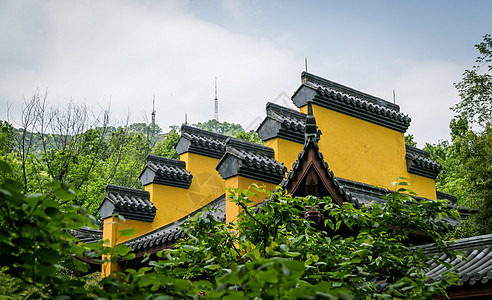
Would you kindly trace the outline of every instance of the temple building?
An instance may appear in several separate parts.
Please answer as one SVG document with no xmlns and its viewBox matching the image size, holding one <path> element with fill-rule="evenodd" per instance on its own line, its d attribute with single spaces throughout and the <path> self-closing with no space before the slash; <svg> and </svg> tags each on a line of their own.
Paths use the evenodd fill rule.
<svg viewBox="0 0 492 300">
<path fill-rule="evenodd" d="M 271 103 L 266 103 L 266 117 L 256 131 L 265 144 L 257 144 L 183 125 L 181 129 L 181 136 L 175 148 L 180 157 L 176 160 L 152 155 L 147 156 L 147 164 L 139 176 L 144 190 L 108 185 L 105 198 L 98 211 L 103 220 L 102 238 L 109 240 L 111 245 L 122 243 L 128 245 L 138 257 L 172 247 L 176 240 L 185 236 L 179 225 L 209 205 L 219 208 L 214 214 L 218 218 L 227 222 L 234 220 L 239 212 L 238 206 L 227 199 L 226 188 L 247 189 L 250 185 L 255 184 L 271 191 L 280 186 L 294 196 L 313 195 L 319 197 L 329 196 L 337 203 L 350 202 L 359 207 L 373 201 L 379 201 L 394 188 L 390 185 L 399 177 L 405 177 L 413 191 L 424 199 L 448 199 L 451 207 L 455 205 L 456 197 L 435 190 L 435 180 L 441 169 L 440 165 L 430 159 L 428 152 L 405 144 L 404 135 L 410 124 L 411 119 L 401 112 L 398 105 L 303 71 L 301 75 L 301 84 L 291 98 L 298 111 Z M 487 264 L 478 264 L 474 261 L 466 261 L 458 267 L 464 287 L 456 293 L 465 292 L 467 286 L 474 284 L 492 293 L 492 286 L 488 280 L 492 277 L 492 260 Z M 456 248 L 483 258 L 491 258 L 492 236 L 486 236 L 479 239 L 458 243 Z M 103 276 L 125 267 L 120 264 L 105 264 L 102 271 Z M 118 231 L 127 228 L 136 228 L 137 236 L 129 237 L 119 236 Z M 266 199 L 266 195 L 259 194 L 252 204 L 257 204 Z M 434 266 L 431 271 L 434 277 L 440 274 L 439 266 Z M 88 232 L 85 236 L 89 240 L 97 238 L 97 234 Z M 127 222 L 121 223 L 115 214 L 123 216 Z M 461 213 L 466 215 L 469 211 L 462 209 Z"/>
</svg>

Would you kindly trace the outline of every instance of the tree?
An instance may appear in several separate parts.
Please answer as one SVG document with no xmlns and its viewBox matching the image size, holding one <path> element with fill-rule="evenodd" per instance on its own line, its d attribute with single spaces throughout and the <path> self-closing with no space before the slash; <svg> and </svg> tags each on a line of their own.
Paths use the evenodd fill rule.
<svg viewBox="0 0 492 300">
<path fill-rule="evenodd" d="M 417 143 L 414 139 L 414 138 L 413 134 L 409 134 L 404 136 L 405 144 L 410 146 L 417 147 Z"/>
<path fill-rule="evenodd" d="M 14 133 L 12 125 L 6 121 L 0 121 L 0 154 L 5 154 L 9 153 L 13 150 L 14 142 Z"/>
<path fill-rule="evenodd" d="M 235 135 L 236 139 L 237 138 L 251 142 L 253 142 L 259 144 L 263 144 L 263 142 L 256 132 L 255 131 L 251 131 L 248 133 L 244 131 L 242 131 Z"/>
<path fill-rule="evenodd" d="M 25 101 L 19 129 L 13 129 L 14 134 L 12 151 L 3 158 L 8 160 L 16 171 L 15 176 L 22 181 L 25 192 L 47 192 L 45 186 L 49 181 L 69 182 L 77 192 L 77 197 L 65 201 L 89 208 L 91 213 L 97 214 L 97 209 L 100 203 L 104 198 L 104 188 L 106 184 L 113 184 L 141 188 L 138 176 L 146 163 L 145 159 L 151 150 L 151 146 L 159 137 L 160 128 L 156 126 L 150 127 L 143 123 L 131 124 L 126 123 L 121 126 L 110 125 L 111 120 L 108 109 L 95 112 L 85 106 L 70 102 L 63 106 L 53 106 L 48 103 L 46 94 L 42 95 L 38 92 Z M 0 128 L 2 130 L 10 131 L 6 125 Z M 149 129 L 152 133 L 149 137 Z"/>
<path fill-rule="evenodd" d="M 172 130 L 169 134 L 165 136 L 164 140 L 160 142 L 157 142 L 152 152 L 156 155 L 170 158 L 175 159 L 179 159 L 179 156 L 175 150 L 175 146 L 178 141 L 180 137 L 180 135 L 175 131 L 177 130 Z"/>
<path fill-rule="evenodd" d="M 426 145 L 425 149 L 430 152 L 432 159 L 444 166 L 436 181 L 436 188 L 442 191 L 454 194 L 458 197 L 458 204 L 468 207 L 479 209 L 479 213 L 462 224 L 458 229 L 456 236 L 462 237 L 480 234 L 492 233 L 492 223 L 490 219 L 492 200 L 492 174 L 490 168 L 492 164 L 491 149 L 492 132 L 491 128 L 492 116 L 492 38 L 490 34 L 486 34 L 483 41 L 475 46 L 480 54 L 476 61 L 476 65 L 463 73 L 463 79 L 455 85 L 462 100 L 452 108 L 457 114 L 450 122 L 451 142 L 443 141 L 435 145 Z"/>
<path fill-rule="evenodd" d="M 235 136 L 239 133 L 244 130 L 240 124 L 237 124 L 225 122 L 220 122 L 214 119 L 212 119 L 206 122 L 194 124 L 191 126 L 201 129 L 214 132 L 225 135 L 231 136 Z"/>
<path fill-rule="evenodd" d="M 476 64 L 471 69 L 467 70 L 463 74 L 463 78 L 460 82 L 455 84 L 461 98 L 461 102 L 454 106 L 452 109 L 459 114 L 471 124 L 477 124 L 483 126 L 492 120 L 492 36 L 486 33 L 483 37 L 483 41 L 474 46 L 480 53 L 476 60 Z"/>
</svg>

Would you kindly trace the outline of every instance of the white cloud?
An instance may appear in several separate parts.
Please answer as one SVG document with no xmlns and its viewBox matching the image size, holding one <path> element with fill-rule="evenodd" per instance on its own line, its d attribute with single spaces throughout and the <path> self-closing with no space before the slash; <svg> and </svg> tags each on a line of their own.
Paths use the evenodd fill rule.
<svg viewBox="0 0 492 300">
<path fill-rule="evenodd" d="M 143 110 L 150 114 L 152 102 L 152 94 L 156 95 L 157 122 L 163 127 L 183 122 L 185 111 L 190 122 L 205 121 L 213 117 L 214 77 L 218 76 L 221 119 L 246 125 L 258 115 L 264 116 L 265 103 L 273 99 L 286 88 L 294 89 L 298 82 L 298 75 L 293 66 L 293 55 L 265 40 L 238 35 L 216 25 L 195 19 L 179 4 L 158 7 L 144 6 L 130 2 L 94 2 L 89 5 L 71 2 L 52 2 L 42 9 L 47 11 L 45 22 L 51 23 L 46 33 L 49 50 L 34 54 L 34 59 L 40 67 L 36 71 L 27 66 L 20 66 L 15 70 L 0 75 L 5 85 L 0 92 L 20 104 L 21 94 L 28 96 L 38 87 L 42 90 L 48 88 L 50 102 L 61 103 L 73 97 L 77 101 L 85 101 L 91 106 L 104 105 L 111 99 L 112 111 L 122 118 L 130 108 L 135 121 L 141 121 Z M 30 29 L 38 24 L 32 23 Z"/>
</svg>

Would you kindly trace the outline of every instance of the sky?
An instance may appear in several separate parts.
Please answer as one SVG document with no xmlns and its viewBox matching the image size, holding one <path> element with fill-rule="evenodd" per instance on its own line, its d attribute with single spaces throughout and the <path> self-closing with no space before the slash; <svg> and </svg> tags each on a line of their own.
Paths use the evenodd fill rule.
<svg viewBox="0 0 492 300">
<path fill-rule="evenodd" d="M 473 46 L 482 40 L 483 35 L 492 31 L 492 0 L 461 1 L 447 0 L 388 1 L 384 0 L 300 1 L 211 0 L 207 1 L 144 1 L 0 0 L 0 119 L 7 120 L 19 128 L 22 104 L 39 90 L 53 106 L 63 106 L 71 102 L 86 105 L 96 111 L 110 107 L 113 122 L 150 122 L 153 98 L 155 97 L 156 123 L 167 132 L 170 125 L 181 125 L 187 117 L 188 123 L 204 122 L 214 117 L 214 84 L 216 76 L 219 102 L 219 120 L 241 124 L 247 130 L 255 129 L 265 115 L 265 106 L 268 101 L 295 108 L 289 99 L 300 85 L 300 75 L 308 58 L 308 72 L 393 102 L 393 91 L 401 111 L 413 118 L 408 133 L 413 134 L 420 147 L 449 138 L 449 123 L 454 114 L 449 108 L 460 101 L 453 83 L 460 81 L 463 71 L 470 68 L 479 54 Z"/>
</svg>

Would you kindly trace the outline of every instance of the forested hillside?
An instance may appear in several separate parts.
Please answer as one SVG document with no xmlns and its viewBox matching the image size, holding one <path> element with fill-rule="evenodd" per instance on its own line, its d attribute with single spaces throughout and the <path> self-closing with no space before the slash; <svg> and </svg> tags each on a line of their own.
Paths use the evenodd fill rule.
<svg viewBox="0 0 492 300">
<path fill-rule="evenodd" d="M 69 203 L 88 208 L 91 213 L 95 215 L 100 204 L 104 197 L 104 188 L 108 184 L 137 188 L 142 188 L 138 177 L 146 163 L 146 155 L 153 154 L 178 159 L 174 146 L 179 138 L 179 127 L 175 125 L 169 134 L 165 132 L 156 124 L 118 122 L 110 117 L 109 109 L 95 112 L 82 105 L 70 103 L 64 107 L 54 107 L 47 104 L 47 97 L 36 93 L 25 103 L 19 128 L 16 128 L 6 121 L 0 121 L 0 158 L 12 165 L 16 179 L 23 183 L 24 193 L 35 193 L 48 192 L 44 185 L 52 181 L 68 182 L 76 192 L 78 196 Z M 207 122 L 192 125 L 203 129 L 240 137 L 244 139 L 259 141 L 258 137 L 253 134 L 244 133 L 241 125 L 212 120 Z"/>
</svg>

